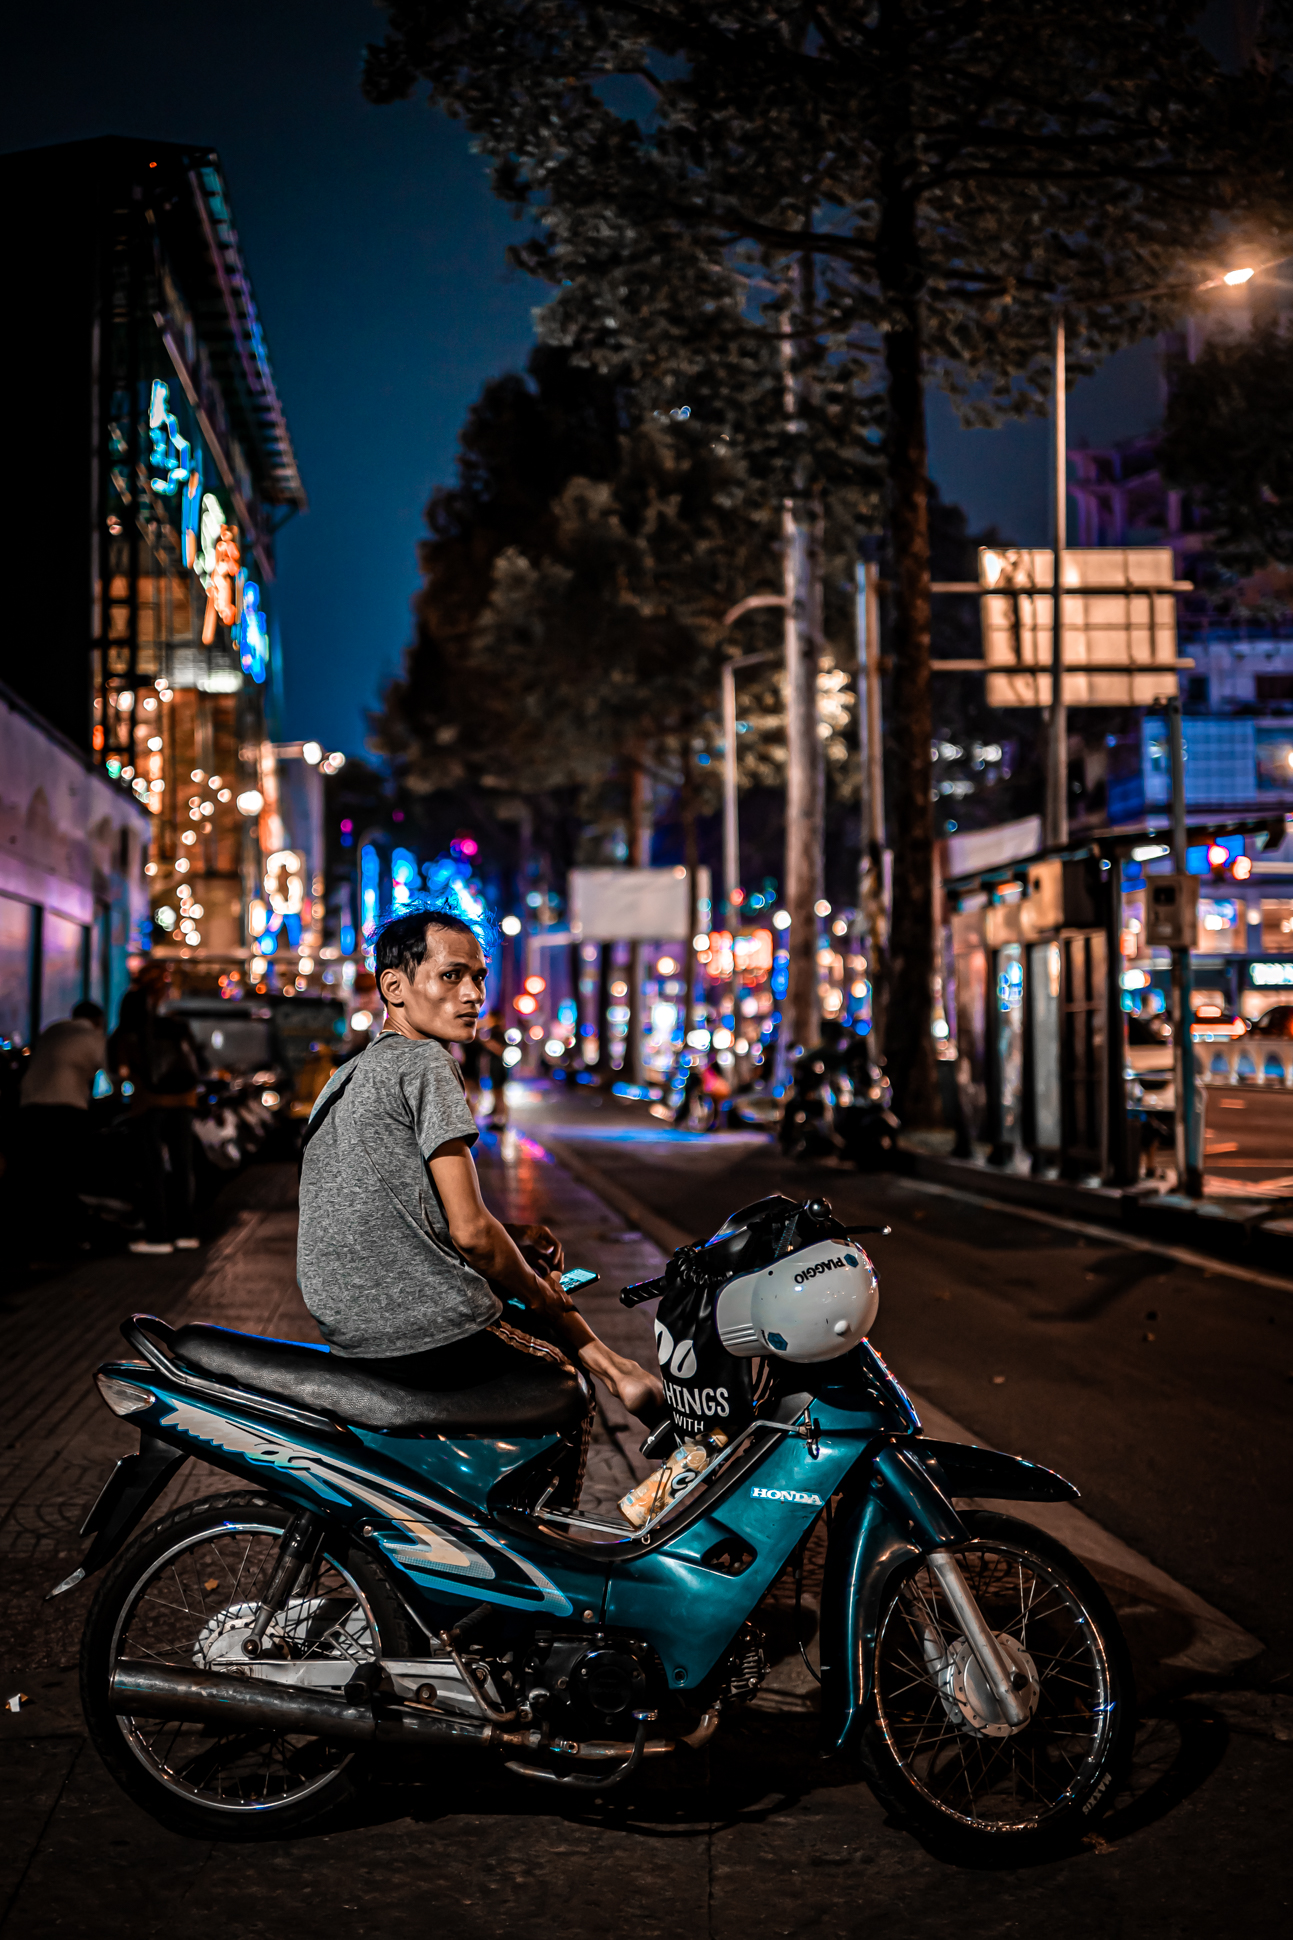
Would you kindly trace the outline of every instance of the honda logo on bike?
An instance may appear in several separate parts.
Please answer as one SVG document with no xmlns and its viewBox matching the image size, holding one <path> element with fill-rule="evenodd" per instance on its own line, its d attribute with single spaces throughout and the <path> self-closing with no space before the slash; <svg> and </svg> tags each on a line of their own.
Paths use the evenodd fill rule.
<svg viewBox="0 0 1293 1940">
<path fill-rule="evenodd" d="M 819 1494 L 811 1493 L 753 1487 L 750 1493 L 755 1498 L 819 1507 L 825 1506 Z"/>
</svg>

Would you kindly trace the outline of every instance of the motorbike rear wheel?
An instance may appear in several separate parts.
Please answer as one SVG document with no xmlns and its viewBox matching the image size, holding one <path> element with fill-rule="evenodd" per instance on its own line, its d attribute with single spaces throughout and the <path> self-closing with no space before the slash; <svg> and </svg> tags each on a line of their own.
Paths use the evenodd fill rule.
<svg viewBox="0 0 1293 1940">
<path fill-rule="evenodd" d="M 1022 1520 L 985 1511 L 966 1512 L 962 1518 L 975 1540 L 956 1557 L 989 1627 L 1029 1676 L 1031 1717 L 1012 1732 L 998 1722 L 995 1704 L 975 1708 L 969 1648 L 932 1569 L 920 1558 L 897 1572 L 877 1625 L 871 1718 L 862 1745 L 863 1770 L 872 1789 L 893 1814 L 946 1848 L 1012 1865 L 1075 1842 L 1112 1802 L 1132 1753 L 1135 1723 L 1134 1678 L 1118 1621 L 1097 1582 L 1059 1542 Z"/>
<path fill-rule="evenodd" d="M 120 1716 L 109 1705 L 110 1678 L 120 1658 L 254 1676 L 238 1644 L 254 1620 L 292 1512 L 265 1495 L 241 1491 L 185 1505 L 138 1534 L 108 1569 L 89 1612 L 81 1650 L 81 1697 L 89 1733 L 111 1775 L 152 1817 L 177 1832 L 206 1839 L 253 1840 L 280 1837 L 335 1812 L 363 1787 L 371 1754 L 270 1728 L 222 1735 L 212 1724 Z M 384 1655 L 416 1655 L 424 1646 L 386 1579 L 364 1552 L 342 1539 L 329 1539 L 267 1634 L 264 1656 L 309 1661 L 323 1687 L 341 1689 L 357 1667 Z"/>
</svg>

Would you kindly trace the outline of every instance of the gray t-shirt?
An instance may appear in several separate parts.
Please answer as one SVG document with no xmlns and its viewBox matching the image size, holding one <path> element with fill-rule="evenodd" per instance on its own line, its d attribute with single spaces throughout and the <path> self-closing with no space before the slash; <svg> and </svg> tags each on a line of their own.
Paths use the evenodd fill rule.
<svg viewBox="0 0 1293 1940">
<path fill-rule="evenodd" d="M 301 1169 L 298 1276 L 305 1302 L 332 1350 L 340 1355 L 377 1358 L 417 1353 L 462 1339 L 492 1322 L 503 1308 L 486 1281 L 456 1251 L 426 1162 L 450 1139 L 476 1140 L 477 1132 L 455 1061 L 442 1043 L 385 1033 L 328 1081 L 312 1112 Z"/>
</svg>

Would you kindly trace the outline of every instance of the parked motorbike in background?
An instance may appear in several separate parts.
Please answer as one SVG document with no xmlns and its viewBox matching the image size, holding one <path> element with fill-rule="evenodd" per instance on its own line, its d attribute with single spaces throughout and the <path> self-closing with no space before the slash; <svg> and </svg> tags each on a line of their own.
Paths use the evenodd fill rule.
<svg viewBox="0 0 1293 1940">
<path fill-rule="evenodd" d="M 792 1070 L 792 1084 L 784 1103 L 779 1137 L 782 1150 L 791 1158 L 835 1157 L 867 1171 L 880 1169 L 890 1161 L 901 1125 L 891 1110 L 891 1087 L 882 1069 L 871 1060 L 869 1041 L 842 1025 L 825 1028 L 822 1042 L 799 1057 Z"/>
<path fill-rule="evenodd" d="M 138 1315 L 122 1327 L 131 1355 L 97 1371 L 103 1401 L 140 1433 L 85 1521 L 90 1552 L 54 1596 L 105 1570 L 86 1622 L 81 1657 L 82 1704 L 95 1746 L 121 1788 L 162 1823 L 199 1838 L 274 1838 L 318 1821 L 354 1795 L 387 1745 L 422 1752 L 442 1773 L 462 1750 L 497 1755 L 520 1781 L 592 1796 L 626 1784 L 647 1758 L 688 1757 L 757 1692 L 766 1673 L 759 1605 L 823 1520 L 828 1532 L 820 1618 L 822 1747 L 851 1761 L 898 1819 L 968 1855 L 1018 1865 L 1083 1835 L 1110 1802 L 1131 1748 L 1134 1702 L 1127 1652 L 1107 1599 L 1074 1556 L 1027 1521 L 960 1505 L 965 1499 L 1067 1501 L 1078 1492 L 1057 1474 L 1006 1454 L 926 1438 L 910 1401 L 868 1339 L 879 1301 L 871 1259 L 826 1202 L 771 1197 L 732 1215 L 707 1244 L 679 1249 L 661 1278 L 624 1291 L 627 1306 L 652 1302 L 669 1417 L 647 1440 L 654 1453 L 703 1448 L 637 1525 L 584 1514 L 571 1496 L 587 1399 L 580 1372 L 537 1387 L 525 1368 L 477 1388 L 428 1395 L 353 1369 L 327 1350 Z M 134 1533 L 175 1472 L 192 1457 L 227 1473 L 235 1488 L 182 1506 Z"/>
<path fill-rule="evenodd" d="M 714 1129 L 731 1094 L 731 1085 L 712 1054 L 689 1054 L 674 1067 L 659 1105 L 651 1108 L 654 1115 L 663 1118 L 677 1129 L 703 1133 Z"/>
</svg>

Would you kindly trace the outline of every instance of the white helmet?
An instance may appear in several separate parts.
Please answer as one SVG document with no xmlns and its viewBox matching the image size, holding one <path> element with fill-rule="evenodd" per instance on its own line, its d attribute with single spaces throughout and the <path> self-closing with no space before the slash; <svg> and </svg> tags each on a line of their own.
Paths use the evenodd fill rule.
<svg viewBox="0 0 1293 1940">
<path fill-rule="evenodd" d="M 732 1355 L 747 1358 L 770 1353 L 789 1362 L 817 1362 L 839 1357 L 855 1347 L 873 1325 L 878 1308 L 878 1280 L 866 1252 L 848 1241 L 827 1240 L 787 1255 L 770 1266 L 733 1278 L 721 1292 L 715 1317 L 721 1341 Z"/>
</svg>

